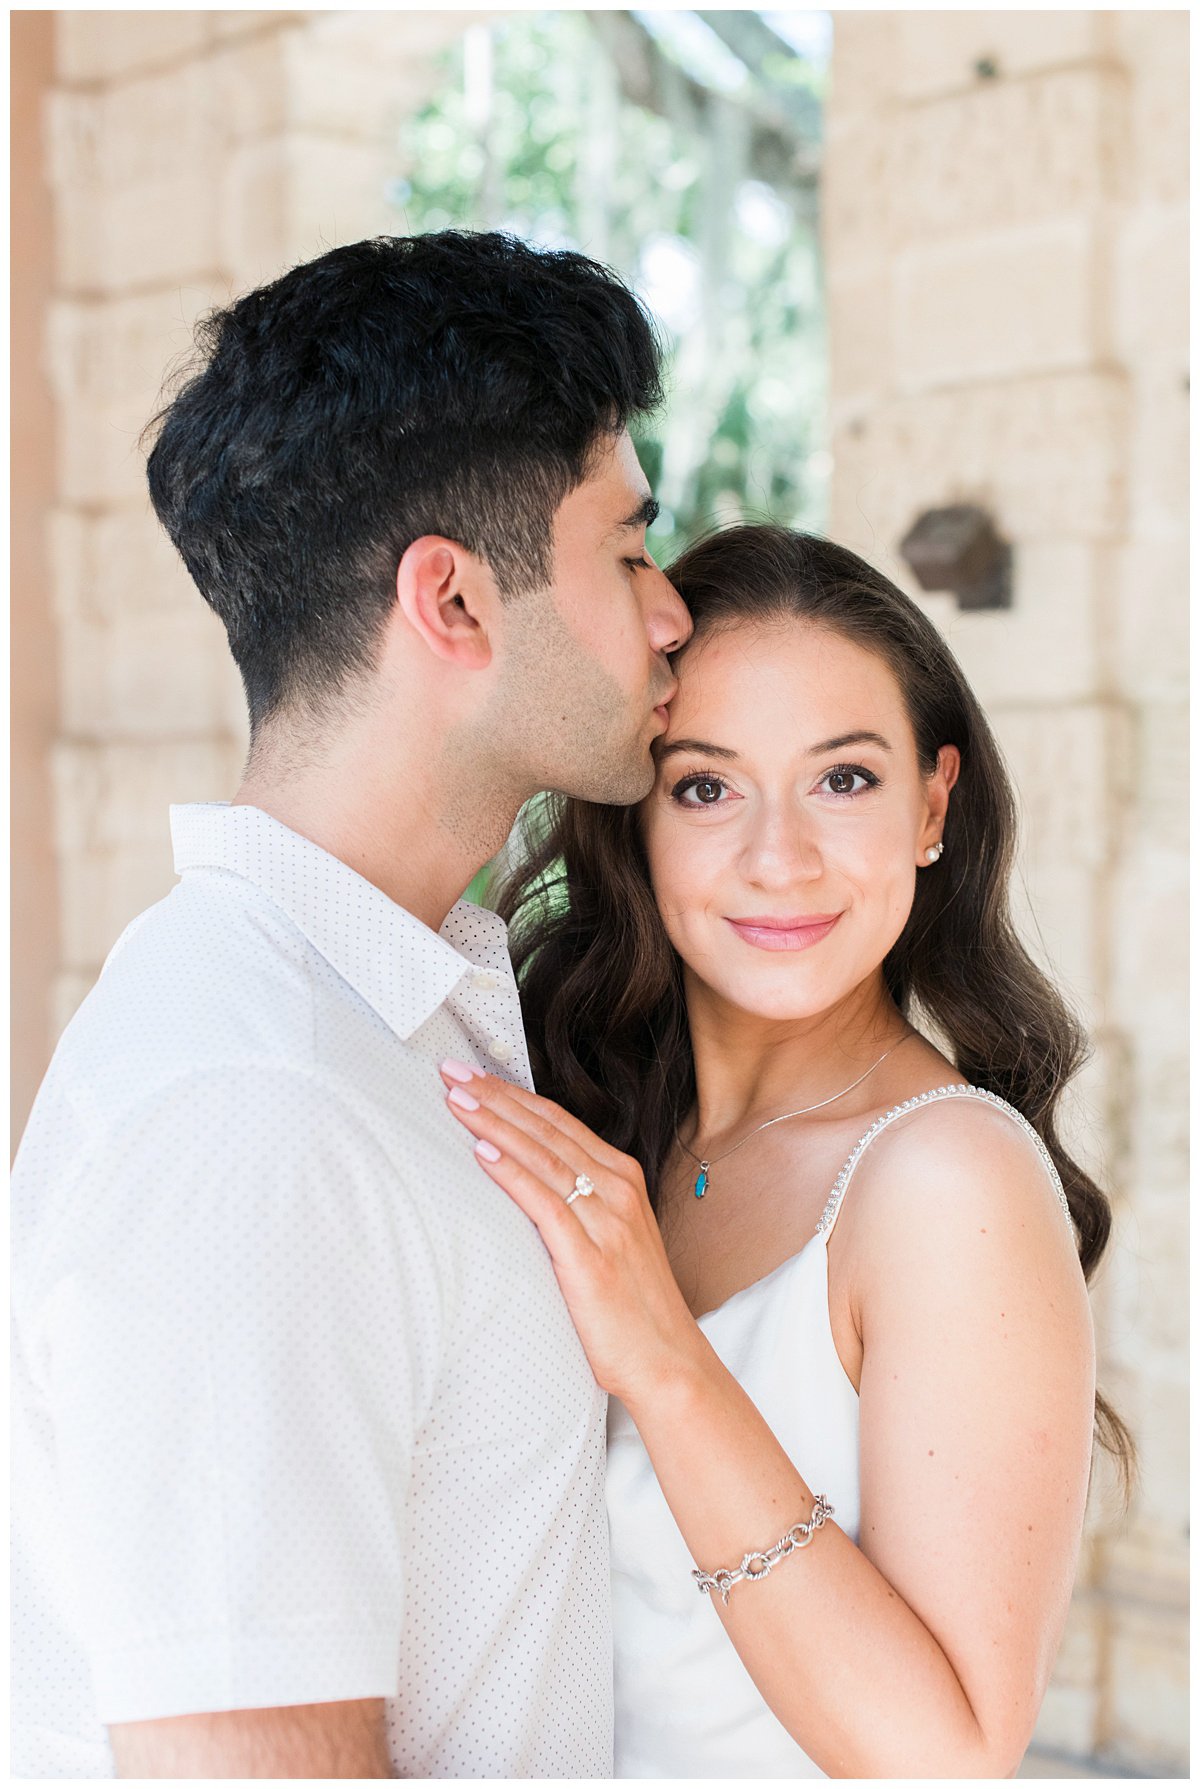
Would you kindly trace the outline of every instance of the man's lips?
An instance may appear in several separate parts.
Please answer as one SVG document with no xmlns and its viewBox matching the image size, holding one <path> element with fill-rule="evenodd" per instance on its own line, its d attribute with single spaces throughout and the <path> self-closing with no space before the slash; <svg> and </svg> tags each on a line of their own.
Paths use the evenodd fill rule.
<svg viewBox="0 0 1200 1789">
<path fill-rule="evenodd" d="M 744 941 L 758 948 L 769 950 L 801 950 L 816 944 L 826 937 L 841 916 L 840 913 L 829 915 L 809 915 L 783 918 L 767 916 L 744 917 L 736 919 L 726 916 L 727 922 Z"/>
</svg>

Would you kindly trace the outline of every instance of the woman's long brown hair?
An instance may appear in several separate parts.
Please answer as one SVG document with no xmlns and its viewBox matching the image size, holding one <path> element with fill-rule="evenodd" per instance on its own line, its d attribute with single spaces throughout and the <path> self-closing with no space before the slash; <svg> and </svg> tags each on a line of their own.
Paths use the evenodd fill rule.
<svg viewBox="0 0 1200 1789">
<path fill-rule="evenodd" d="M 1088 1054 L 1084 1034 L 1059 992 L 1023 949 L 1010 916 L 1008 889 L 1016 842 L 1016 808 L 1003 760 L 981 709 L 940 632 L 894 584 L 856 555 L 825 540 L 768 524 L 719 531 L 689 548 L 667 571 L 694 618 L 693 644 L 720 629 L 796 621 L 820 624 L 880 655 L 892 669 L 904 696 L 923 772 L 932 774 L 940 745 L 957 745 L 962 762 L 943 832 L 944 853 L 934 873 L 919 874 L 909 921 L 883 964 L 884 983 L 902 1014 L 937 1043 L 965 1080 L 1012 1103 L 1041 1137 L 1063 1179 L 1085 1279 L 1090 1280 L 1109 1240 L 1109 1199 L 1064 1148 L 1055 1121 L 1061 1094 Z M 525 854 L 496 889 L 495 908 L 507 919 L 537 1087 L 642 1166 L 653 1203 L 678 1129 L 695 1101 L 695 1080 L 680 961 L 667 936 L 652 891 L 636 806 L 614 807 L 554 795 L 526 810 Z M 1116 1458 L 1127 1496 L 1135 1457 L 1131 1436 L 1110 1404 L 1096 1396 L 1097 1440 Z"/>
</svg>

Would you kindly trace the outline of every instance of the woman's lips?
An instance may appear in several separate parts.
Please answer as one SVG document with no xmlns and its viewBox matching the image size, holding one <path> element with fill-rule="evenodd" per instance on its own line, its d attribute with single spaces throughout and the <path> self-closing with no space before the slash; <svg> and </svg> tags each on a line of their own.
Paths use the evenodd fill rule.
<svg viewBox="0 0 1200 1789">
<path fill-rule="evenodd" d="M 727 918 L 727 922 L 744 941 L 758 948 L 777 951 L 805 949 L 820 942 L 832 929 L 841 915 L 835 914 L 827 916 L 804 916 L 782 920 L 769 920 L 764 918 L 740 919 Z"/>
</svg>

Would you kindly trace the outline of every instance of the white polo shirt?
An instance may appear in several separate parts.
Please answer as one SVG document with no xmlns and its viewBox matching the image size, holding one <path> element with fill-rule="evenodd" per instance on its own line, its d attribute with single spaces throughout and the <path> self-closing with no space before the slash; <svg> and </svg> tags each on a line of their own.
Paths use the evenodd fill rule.
<svg viewBox="0 0 1200 1789">
<path fill-rule="evenodd" d="M 437 935 L 340 861 L 255 808 L 210 804 L 171 810 L 179 884 L 128 928 L 59 1045 L 24 1136 L 14 1175 L 14 1775 L 59 1777 L 115 1774 L 104 1724 L 206 1711 L 384 1696 L 396 1774 L 435 1777 L 610 1777 L 612 1670 L 603 1468 L 605 1409 L 536 1230 L 474 1161 L 471 1136 L 446 1113 L 438 1060 L 465 1057 L 532 1086 L 504 922 L 460 900 Z"/>
</svg>

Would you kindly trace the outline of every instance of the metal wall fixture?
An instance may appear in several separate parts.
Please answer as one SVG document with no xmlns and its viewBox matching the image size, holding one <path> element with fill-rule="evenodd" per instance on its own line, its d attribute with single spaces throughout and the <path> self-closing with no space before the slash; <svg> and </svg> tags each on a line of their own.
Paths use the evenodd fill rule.
<svg viewBox="0 0 1200 1789">
<path fill-rule="evenodd" d="M 951 591 L 962 610 L 1008 609 L 1012 606 L 1012 546 L 998 535 L 990 514 L 977 506 L 958 504 L 923 512 L 900 544 L 899 551 L 925 591 Z"/>
</svg>

